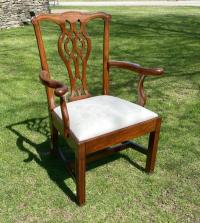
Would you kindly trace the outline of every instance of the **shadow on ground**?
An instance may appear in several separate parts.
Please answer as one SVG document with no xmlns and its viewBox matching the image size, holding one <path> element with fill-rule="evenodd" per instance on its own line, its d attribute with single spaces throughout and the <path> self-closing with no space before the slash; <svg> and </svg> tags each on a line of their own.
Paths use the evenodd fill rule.
<svg viewBox="0 0 200 223">
<path fill-rule="evenodd" d="M 46 170 L 50 179 L 71 199 L 71 201 L 75 202 L 75 195 L 70 188 L 66 185 L 64 181 L 70 177 L 65 168 L 65 163 L 58 157 L 51 155 L 50 150 L 50 136 L 48 122 L 48 117 L 44 117 L 40 118 L 34 118 L 26 120 L 10 125 L 5 128 L 9 129 L 12 132 L 17 136 L 16 144 L 19 150 L 28 154 L 28 158 L 23 161 L 27 163 L 35 161 L 38 165 Z M 117 153 L 101 160 L 96 161 L 91 163 L 87 165 L 87 170 L 93 169 L 101 165 L 103 165 L 121 158 L 123 158 L 129 162 L 133 166 L 142 171 L 144 171 L 144 168 L 134 161 L 129 158 L 126 154 Z M 19 125 L 21 128 L 22 126 L 33 132 L 34 131 L 46 137 L 46 140 L 41 143 L 38 143 L 29 139 L 29 138 L 23 135 L 22 131 L 18 130 Z M 63 151 L 66 157 L 66 160 L 70 160 L 74 159 L 74 154 L 71 152 L 69 147 L 64 139 L 60 137 L 59 140 L 59 146 Z M 32 152 L 27 148 L 26 143 L 35 149 L 36 153 Z"/>
</svg>

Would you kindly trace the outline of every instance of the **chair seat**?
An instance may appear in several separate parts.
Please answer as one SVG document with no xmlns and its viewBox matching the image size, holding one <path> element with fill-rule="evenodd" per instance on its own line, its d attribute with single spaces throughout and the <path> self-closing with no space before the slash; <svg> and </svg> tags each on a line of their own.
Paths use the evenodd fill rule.
<svg viewBox="0 0 200 223">
<path fill-rule="evenodd" d="M 116 97 L 105 95 L 101 95 L 67 103 L 67 105 L 69 116 L 69 123 L 71 132 L 74 134 L 79 141 L 84 141 L 108 133 L 142 122 L 152 119 L 158 116 L 157 114 L 143 107 L 125 100 Z M 56 114 L 59 121 L 62 122 L 62 116 L 60 106 L 59 106 L 54 109 L 54 111 Z"/>
</svg>

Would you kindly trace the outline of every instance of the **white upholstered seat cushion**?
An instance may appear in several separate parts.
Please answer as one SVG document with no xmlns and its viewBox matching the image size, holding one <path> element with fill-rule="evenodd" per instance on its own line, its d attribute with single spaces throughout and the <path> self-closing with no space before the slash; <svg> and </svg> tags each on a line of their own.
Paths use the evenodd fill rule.
<svg viewBox="0 0 200 223">
<path fill-rule="evenodd" d="M 83 141 L 120 129 L 145 121 L 149 120 L 158 116 L 157 114 L 143 107 L 125 100 L 115 97 L 106 95 L 102 95 L 67 103 L 67 107 L 69 115 L 69 121 L 70 129 L 79 141 Z M 62 116 L 60 106 L 57 106 L 54 110 L 57 115 L 59 120 L 62 121 Z"/>
</svg>

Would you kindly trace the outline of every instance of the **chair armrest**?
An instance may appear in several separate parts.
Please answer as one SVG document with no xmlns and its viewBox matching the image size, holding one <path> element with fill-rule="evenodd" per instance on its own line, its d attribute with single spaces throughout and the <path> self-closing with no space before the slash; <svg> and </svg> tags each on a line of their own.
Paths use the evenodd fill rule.
<svg viewBox="0 0 200 223">
<path fill-rule="evenodd" d="M 165 71 L 161 68 L 144 68 L 142 67 L 138 64 L 133 63 L 129 62 L 121 61 L 109 61 L 108 63 L 109 67 L 113 67 L 126 69 L 129 70 L 134 71 L 139 74 L 143 75 L 147 75 L 158 76 L 163 74 L 164 72 Z"/>
<path fill-rule="evenodd" d="M 108 64 L 109 69 L 111 67 L 121 68 L 133 71 L 139 74 L 139 79 L 137 87 L 138 99 L 138 104 L 142 106 L 144 106 L 146 103 L 147 98 L 144 92 L 144 88 L 143 83 L 146 76 L 151 76 L 149 75 L 155 76 L 159 76 L 163 74 L 164 72 L 165 71 L 161 68 L 144 68 L 142 67 L 138 64 L 133 63 L 129 62 L 119 61 L 109 61 Z"/>
<path fill-rule="evenodd" d="M 59 97 L 61 97 L 65 95 L 68 91 L 68 90 L 67 86 L 58 81 L 50 79 L 49 78 L 49 73 L 47 71 L 43 70 L 40 73 L 39 77 L 41 82 L 42 82 L 42 84 L 48 87 L 55 89 L 54 94 Z"/>
<path fill-rule="evenodd" d="M 42 70 L 39 76 L 41 83 L 47 87 L 55 89 L 54 94 L 59 97 L 60 97 L 60 106 L 62 115 L 64 135 L 66 137 L 68 137 L 69 133 L 69 117 L 67 108 L 66 104 L 66 100 L 65 95 L 68 91 L 68 90 L 67 86 L 58 81 L 50 79 L 49 77 L 49 73 L 47 71 L 43 70 Z"/>
</svg>

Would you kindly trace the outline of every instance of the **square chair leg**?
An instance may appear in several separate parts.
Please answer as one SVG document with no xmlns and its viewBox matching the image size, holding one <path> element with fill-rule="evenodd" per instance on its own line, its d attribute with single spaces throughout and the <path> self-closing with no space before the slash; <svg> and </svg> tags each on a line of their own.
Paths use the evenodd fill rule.
<svg viewBox="0 0 200 223">
<path fill-rule="evenodd" d="M 82 206 L 85 202 L 85 180 L 86 162 L 85 150 L 85 146 L 84 144 L 79 146 L 76 152 L 75 165 L 76 184 L 77 201 L 78 205 Z"/>
<path fill-rule="evenodd" d="M 53 124 L 51 124 L 51 151 L 50 151 L 52 155 L 56 156 L 58 152 L 58 146 L 57 148 L 58 144 L 57 146 L 58 136 L 58 132 L 56 128 L 55 128 Z"/>
<path fill-rule="evenodd" d="M 149 138 L 148 151 L 146 163 L 146 168 L 145 168 L 147 173 L 152 173 L 154 170 L 156 158 L 158 143 L 160 131 L 161 120 L 160 117 L 157 121 L 156 127 L 155 131 L 151 132 Z"/>
</svg>

